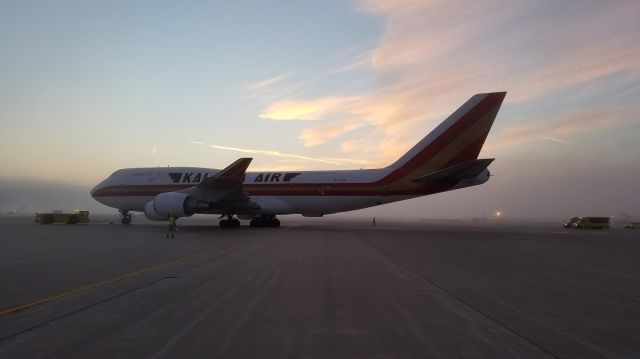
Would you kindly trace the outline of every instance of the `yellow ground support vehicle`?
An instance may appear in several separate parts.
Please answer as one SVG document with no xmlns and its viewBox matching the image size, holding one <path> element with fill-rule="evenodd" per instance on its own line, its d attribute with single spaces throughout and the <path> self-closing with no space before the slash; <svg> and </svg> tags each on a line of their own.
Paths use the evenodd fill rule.
<svg viewBox="0 0 640 359">
<path fill-rule="evenodd" d="M 573 224 L 574 228 L 583 229 L 599 229 L 610 228 L 610 217 L 580 217 L 578 221 Z"/>
<path fill-rule="evenodd" d="M 630 229 L 640 229 L 640 222 L 632 222 L 626 225 L 625 224 L 625 228 Z"/>
<path fill-rule="evenodd" d="M 89 223 L 89 211 L 76 210 L 74 213 L 64 213 L 55 211 L 48 213 L 36 213 L 34 220 L 36 223 L 43 224 L 62 223 L 66 224 Z"/>
</svg>

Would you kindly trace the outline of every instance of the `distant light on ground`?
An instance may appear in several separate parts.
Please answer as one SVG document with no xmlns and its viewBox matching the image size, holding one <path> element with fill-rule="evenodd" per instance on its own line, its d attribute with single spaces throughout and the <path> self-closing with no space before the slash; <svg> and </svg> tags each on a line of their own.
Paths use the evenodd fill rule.
<svg viewBox="0 0 640 359">
<path fill-rule="evenodd" d="M 502 212 L 500 211 L 496 211 L 496 217 L 499 218 L 502 216 Z"/>
</svg>

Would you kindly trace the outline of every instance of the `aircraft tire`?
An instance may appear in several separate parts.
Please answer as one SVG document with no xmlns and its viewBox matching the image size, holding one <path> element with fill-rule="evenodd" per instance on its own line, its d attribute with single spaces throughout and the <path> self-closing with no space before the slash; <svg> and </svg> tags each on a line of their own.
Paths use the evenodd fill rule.
<svg viewBox="0 0 640 359">
<path fill-rule="evenodd" d="M 262 217 L 260 218 L 256 218 L 250 221 L 250 226 L 253 227 L 279 227 L 280 225 L 280 221 L 276 218 L 275 217 L 267 218 Z"/>
<path fill-rule="evenodd" d="M 260 218 L 256 219 L 254 219 L 250 221 L 250 226 L 256 228 L 261 227 L 265 227 L 269 226 L 269 222 L 266 222 Z"/>
</svg>

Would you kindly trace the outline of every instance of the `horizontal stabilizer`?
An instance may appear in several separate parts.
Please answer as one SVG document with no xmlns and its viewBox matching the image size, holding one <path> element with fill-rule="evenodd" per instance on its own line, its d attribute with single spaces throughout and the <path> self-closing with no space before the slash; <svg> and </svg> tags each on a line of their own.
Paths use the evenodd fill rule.
<svg viewBox="0 0 640 359">
<path fill-rule="evenodd" d="M 455 182 L 464 179 L 476 177 L 482 173 L 495 159 L 478 159 L 474 160 L 468 161 L 419 177 L 412 180 L 414 182 L 422 183 L 443 182 Z"/>
</svg>

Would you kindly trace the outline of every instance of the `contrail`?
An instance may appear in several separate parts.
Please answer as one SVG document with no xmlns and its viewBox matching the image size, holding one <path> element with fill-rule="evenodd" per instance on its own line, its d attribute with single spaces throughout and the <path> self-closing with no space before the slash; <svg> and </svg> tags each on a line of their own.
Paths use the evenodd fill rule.
<svg viewBox="0 0 640 359">
<path fill-rule="evenodd" d="M 346 163 L 362 165 L 368 163 L 368 161 L 359 160 L 342 158 L 319 158 L 287 153 L 271 150 L 250 149 L 216 145 L 203 143 L 198 141 L 190 141 L 188 143 L 206 146 L 216 149 L 239 152 L 243 153 L 269 156 L 274 157 L 297 159 L 318 162 L 328 164 L 341 165 Z"/>
</svg>

